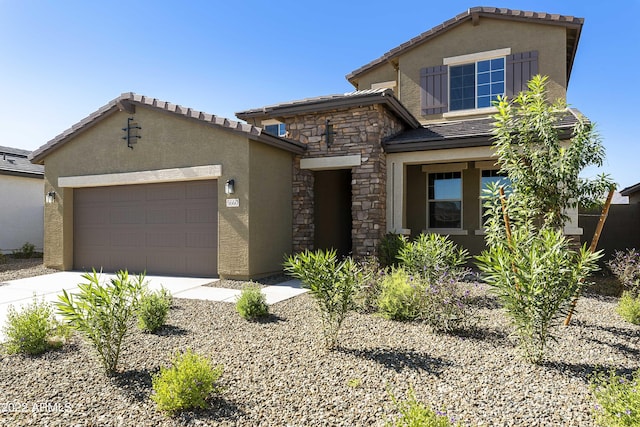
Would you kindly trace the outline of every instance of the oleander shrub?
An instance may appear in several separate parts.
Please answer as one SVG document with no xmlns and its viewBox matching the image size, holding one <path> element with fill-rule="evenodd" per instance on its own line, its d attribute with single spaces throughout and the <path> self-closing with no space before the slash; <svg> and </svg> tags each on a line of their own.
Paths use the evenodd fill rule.
<svg viewBox="0 0 640 427">
<path fill-rule="evenodd" d="M 332 349 L 337 345 L 338 336 L 343 322 L 350 310 L 354 308 L 354 296 L 363 278 L 362 272 L 355 261 L 350 257 L 339 259 L 335 250 L 318 250 L 314 252 L 306 251 L 289 257 L 284 264 L 285 271 L 291 276 L 301 280 L 303 286 L 309 289 L 311 296 L 315 301 L 321 320 L 325 348 Z"/>
<path fill-rule="evenodd" d="M 79 284 L 79 293 L 68 293 L 65 289 L 56 304 L 59 313 L 68 323 L 71 327 L 79 331 L 92 344 L 107 375 L 115 374 L 122 344 L 137 311 L 139 299 L 145 288 L 145 275 L 141 274 L 131 278 L 127 271 L 120 271 L 109 282 L 101 281 L 101 276 L 94 269 L 92 273 L 86 273 L 81 276 L 88 282 Z"/>
<path fill-rule="evenodd" d="M 223 372 L 222 365 L 214 366 L 210 360 L 188 349 L 183 353 L 176 353 L 172 359 L 170 367 L 161 367 L 160 372 L 152 377 L 152 385 L 153 391 L 151 398 L 157 405 L 159 410 L 172 414 L 186 409 L 199 408 L 203 409 L 209 406 L 207 400 L 223 390 L 217 383 Z"/>
<path fill-rule="evenodd" d="M 608 372 L 599 371 L 590 378 L 590 388 L 597 402 L 595 415 L 597 420 L 600 425 L 609 427 L 628 426 L 640 426 L 640 370 L 635 371 L 630 379 L 624 376 L 618 375 L 613 369 Z"/>
<path fill-rule="evenodd" d="M 33 257 L 35 252 L 35 245 L 31 243 L 27 242 L 22 245 L 22 247 L 18 250 L 14 250 L 12 254 L 14 258 L 21 259 L 29 259 Z"/>
<path fill-rule="evenodd" d="M 171 293 L 163 287 L 159 290 L 155 291 L 144 291 L 139 300 L 137 311 L 137 327 L 143 331 L 152 333 L 158 330 L 165 324 L 167 316 L 171 307 L 173 299 Z"/>
<path fill-rule="evenodd" d="M 381 240 L 378 246 L 378 257 L 381 267 L 385 268 L 398 266 L 400 261 L 398 258 L 400 251 L 404 248 L 407 243 L 406 237 L 400 234 L 393 233 L 389 232 Z"/>
<path fill-rule="evenodd" d="M 266 300 L 266 296 L 258 285 L 254 284 L 249 284 L 243 288 L 240 295 L 237 299 L 235 307 L 240 316 L 247 320 L 253 320 L 264 317 L 269 316 L 269 307 Z"/>
<path fill-rule="evenodd" d="M 640 296 L 640 254 L 634 247 L 625 251 L 615 251 L 613 257 L 607 262 L 607 266 L 633 298 Z"/>
<path fill-rule="evenodd" d="M 640 296 L 634 296 L 630 291 L 625 291 L 619 300 L 618 305 L 616 309 L 617 313 L 626 321 L 636 325 L 640 325 Z"/>
<path fill-rule="evenodd" d="M 540 363 L 543 358 L 548 340 L 553 338 L 553 328 L 567 315 L 572 299 L 586 284 L 585 279 L 598 268 L 596 263 L 602 252 L 591 253 L 584 245 L 580 251 L 573 250 L 562 231 L 548 228 L 537 230 L 523 227 L 513 230 L 510 243 L 496 244 L 492 246 L 477 257 L 479 267 L 484 274 L 484 278 L 503 307 L 519 339 L 519 346 L 525 358 L 534 363 Z"/>
<path fill-rule="evenodd" d="M 462 274 L 464 271 L 463 267 L 469 258 L 467 250 L 462 248 L 458 248 L 448 237 L 436 234 L 421 234 L 412 241 L 407 243 L 399 252 L 397 257 L 404 269 L 413 274 L 419 275 L 429 283 L 433 283 L 441 279 L 442 274 Z"/>
<path fill-rule="evenodd" d="M 69 329 L 55 318 L 52 307 L 43 300 L 39 301 L 34 297 L 33 302 L 18 311 L 11 305 L 8 306 L 6 323 L 3 329 L 6 339 L 5 348 L 9 354 L 23 353 L 30 355 L 35 355 L 43 353 L 48 350 L 61 347 L 67 340 L 70 333 Z"/>
<path fill-rule="evenodd" d="M 448 417 L 444 411 L 435 411 L 416 399 L 413 389 L 410 389 L 406 400 L 401 401 L 391 393 L 389 393 L 393 403 L 399 415 L 387 421 L 386 426 L 389 427 L 443 427 L 458 426 L 461 424 L 454 424 L 454 421 Z"/>
</svg>

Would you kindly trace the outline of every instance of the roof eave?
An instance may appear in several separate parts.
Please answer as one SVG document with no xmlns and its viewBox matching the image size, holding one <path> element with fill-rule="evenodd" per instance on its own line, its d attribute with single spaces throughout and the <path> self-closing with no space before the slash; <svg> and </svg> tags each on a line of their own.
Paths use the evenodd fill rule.
<svg viewBox="0 0 640 427">
<path fill-rule="evenodd" d="M 9 170 L 1 170 L 0 168 L 0 175 L 11 176 L 15 176 L 27 178 L 42 179 L 44 179 L 44 172 L 31 172 L 27 171 Z"/>
<path fill-rule="evenodd" d="M 255 141 L 296 154 L 303 154 L 306 150 L 306 145 L 303 144 L 296 141 L 291 140 L 277 137 L 263 132 L 258 135 L 250 135 L 248 139 Z"/>
</svg>

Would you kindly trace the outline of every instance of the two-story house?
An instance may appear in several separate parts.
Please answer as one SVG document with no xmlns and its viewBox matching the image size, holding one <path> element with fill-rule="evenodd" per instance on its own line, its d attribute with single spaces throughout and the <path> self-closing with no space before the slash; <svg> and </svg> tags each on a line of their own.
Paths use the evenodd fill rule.
<svg viewBox="0 0 640 427">
<path fill-rule="evenodd" d="M 500 95 L 512 96 L 523 90 L 532 76 L 538 73 L 549 77 L 548 89 L 551 99 L 565 98 L 583 22 L 581 18 L 551 14 L 482 7 L 475 7 L 415 37 L 347 75 L 357 91 L 340 96 L 324 97 L 281 104 L 238 113 L 238 117 L 258 126 L 279 126 L 279 132 L 304 143 L 307 148 L 294 164 L 294 249 L 335 246 L 359 255 L 373 253 L 375 244 L 385 231 L 414 235 L 424 231 L 446 234 L 476 254 L 484 248 L 481 189 L 489 182 L 501 179 L 491 151 L 493 102 Z M 577 212 L 569 212 L 573 222 L 565 228 L 566 234 L 580 234 L 577 224 Z M 561 122 L 562 127 L 570 128 L 575 123 L 577 111 L 571 110 Z"/>
<path fill-rule="evenodd" d="M 255 277 L 280 271 L 283 255 L 305 249 L 335 247 L 341 254 L 373 255 L 381 238 L 390 231 L 412 235 L 425 231 L 447 234 L 475 254 L 484 247 L 480 190 L 487 182 L 500 179 L 491 148 L 493 101 L 499 95 L 513 95 L 524 89 L 529 78 L 537 73 L 548 75 L 551 98 L 565 97 L 583 21 L 576 17 L 480 7 L 471 9 L 427 31 L 347 75 L 356 90 L 346 94 L 317 97 L 238 112 L 244 124 L 144 96 L 126 92 L 32 153 L 32 162 L 45 164 L 45 193 L 55 194 L 55 202 L 45 207 L 45 265 L 65 269 L 116 269 L 190 275 L 218 274 L 225 277 Z M 576 121 L 576 112 L 569 112 L 559 126 L 568 128 Z M 579 234 L 580 230 L 568 224 L 567 234 Z"/>
</svg>

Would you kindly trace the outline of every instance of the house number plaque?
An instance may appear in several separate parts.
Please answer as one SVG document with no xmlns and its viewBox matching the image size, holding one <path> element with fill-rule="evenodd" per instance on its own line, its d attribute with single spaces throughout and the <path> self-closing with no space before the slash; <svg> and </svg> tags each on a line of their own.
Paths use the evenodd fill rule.
<svg viewBox="0 0 640 427">
<path fill-rule="evenodd" d="M 239 199 L 235 198 L 237 199 L 226 199 L 226 207 L 232 208 L 239 207 Z"/>
</svg>

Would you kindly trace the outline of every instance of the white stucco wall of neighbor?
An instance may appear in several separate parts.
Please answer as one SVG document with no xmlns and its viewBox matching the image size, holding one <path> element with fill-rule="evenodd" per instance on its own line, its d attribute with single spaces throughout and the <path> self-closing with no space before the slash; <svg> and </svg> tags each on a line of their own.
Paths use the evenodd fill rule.
<svg viewBox="0 0 640 427">
<path fill-rule="evenodd" d="M 42 251 L 43 245 L 43 220 L 44 198 L 44 179 L 30 178 L 7 175 L 0 175 L 0 253 L 10 253 L 14 250 L 19 249 L 27 242 L 34 244 L 37 251 Z"/>
</svg>

